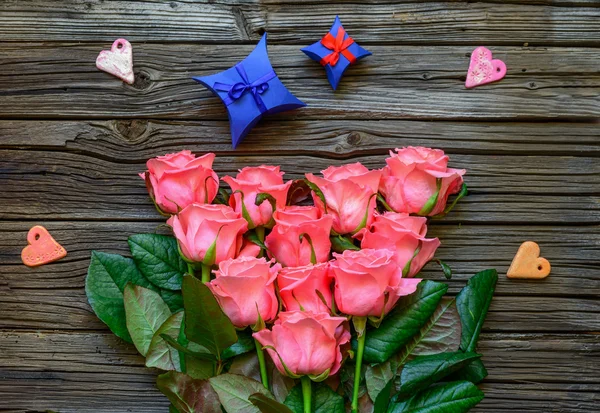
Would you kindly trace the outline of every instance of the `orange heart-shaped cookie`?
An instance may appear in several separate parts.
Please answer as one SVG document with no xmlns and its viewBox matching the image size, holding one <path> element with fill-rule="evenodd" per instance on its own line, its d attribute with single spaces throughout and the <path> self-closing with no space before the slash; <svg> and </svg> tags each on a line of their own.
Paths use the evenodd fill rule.
<svg viewBox="0 0 600 413">
<path fill-rule="evenodd" d="M 22 251 L 21 256 L 24 264 L 31 267 L 42 265 L 58 260 L 66 256 L 67 254 L 66 250 L 55 240 L 43 226 L 35 226 L 28 231 L 27 240 L 29 244 Z"/>
<path fill-rule="evenodd" d="M 507 273 L 507 278 L 536 279 L 542 279 L 546 277 L 550 274 L 551 268 L 550 262 L 547 259 L 540 257 L 540 249 L 537 243 L 531 241 L 527 241 L 522 244 L 516 254 Z"/>
</svg>

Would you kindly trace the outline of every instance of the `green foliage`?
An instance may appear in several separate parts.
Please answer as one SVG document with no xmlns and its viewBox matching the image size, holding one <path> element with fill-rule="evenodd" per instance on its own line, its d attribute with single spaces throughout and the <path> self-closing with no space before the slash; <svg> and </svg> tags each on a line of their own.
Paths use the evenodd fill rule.
<svg viewBox="0 0 600 413">
<path fill-rule="evenodd" d="M 157 386 L 162 393 L 168 398 L 176 412 L 183 413 L 209 413 L 220 412 L 220 403 L 217 395 L 206 380 L 197 380 L 185 374 L 172 371 L 161 375 L 157 379 Z"/>
<path fill-rule="evenodd" d="M 171 370 L 180 371 L 180 357 L 178 351 L 170 346 L 165 339 L 167 338 L 176 342 L 180 330 L 183 313 L 181 312 L 173 315 L 167 319 L 155 333 L 150 344 L 146 358 L 146 366 L 158 368 L 164 370 Z"/>
<path fill-rule="evenodd" d="M 128 242 L 134 260 L 140 272 L 154 284 L 163 289 L 176 291 L 181 289 L 182 279 L 187 269 L 187 265 L 180 256 L 176 239 L 172 237 L 158 234 L 138 234 L 129 237 Z"/>
<path fill-rule="evenodd" d="M 332 247 L 331 247 L 333 251 L 338 253 L 342 253 L 346 250 L 350 249 L 351 250 L 360 250 L 360 248 L 355 245 L 352 240 L 346 237 L 339 235 L 331 236 L 330 239 Z"/>
<path fill-rule="evenodd" d="M 232 345 L 237 342 L 238 338 L 234 327 L 228 317 L 224 314 L 209 288 L 199 280 L 190 275 L 186 275 L 183 280 L 183 295 L 186 318 L 185 328 L 185 332 L 187 339 L 199 344 L 207 349 L 219 359 L 221 359 L 223 351 Z"/>
<path fill-rule="evenodd" d="M 466 365 L 469 361 L 482 357 L 474 353 L 464 353 L 459 351 L 457 352 L 452 352 L 436 354 L 428 356 L 420 356 L 409 362 L 403 367 L 400 379 L 400 392 L 404 395 L 412 394 L 437 382 Z"/>
<path fill-rule="evenodd" d="M 388 409 L 388 413 L 464 413 L 473 407 L 483 399 L 484 395 L 474 384 L 466 381 L 457 381 L 431 387 L 422 392 L 418 393 L 409 399 L 398 403 L 392 403 Z"/>
<path fill-rule="evenodd" d="M 312 413 L 345 413 L 344 400 L 342 396 L 335 392 L 325 383 L 312 383 Z M 299 383 L 291 390 L 284 403 L 294 413 L 303 413 L 303 398 L 301 385 Z"/>
<path fill-rule="evenodd" d="M 259 393 L 273 399 L 272 394 L 259 382 L 241 375 L 227 373 L 209 379 L 211 385 L 218 395 L 222 405 L 227 413 L 260 413 L 260 409 L 253 404 L 249 399 L 250 396 Z"/>
<path fill-rule="evenodd" d="M 249 401 L 254 405 L 259 408 L 262 413 L 293 413 L 288 407 L 283 404 L 276 401 L 261 393 L 256 393 L 249 396 Z"/>
<path fill-rule="evenodd" d="M 429 281 L 421 281 L 416 292 L 399 300 L 395 309 L 386 316 L 379 328 L 367 331 L 364 355 L 364 362 L 369 363 L 383 363 L 406 344 L 421 328 L 429 319 L 436 309 L 439 302 L 449 287 L 445 284 Z"/>
<path fill-rule="evenodd" d="M 149 289 L 128 283 L 125 287 L 124 292 L 124 301 L 126 317 L 126 325 L 134 344 L 137 349 L 143 356 L 147 355 L 150 344 L 154 335 L 168 318 L 171 316 L 171 312 L 158 293 Z"/>
<path fill-rule="evenodd" d="M 130 283 L 148 288 L 156 289 L 138 270 L 133 260 L 119 255 L 96 251 L 92 251 L 90 263 L 86 280 L 85 288 L 89 303 L 96 314 L 111 330 L 115 335 L 128 342 L 133 343 L 132 339 L 127 329 L 123 294 L 126 284 Z"/>
<path fill-rule="evenodd" d="M 160 289 L 160 294 L 163 299 L 168 306 L 172 313 L 176 313 L 184 309 L 183 302 L 183 297 L 181 292 L 168 290 L 164 289 Z"/>
</svg>

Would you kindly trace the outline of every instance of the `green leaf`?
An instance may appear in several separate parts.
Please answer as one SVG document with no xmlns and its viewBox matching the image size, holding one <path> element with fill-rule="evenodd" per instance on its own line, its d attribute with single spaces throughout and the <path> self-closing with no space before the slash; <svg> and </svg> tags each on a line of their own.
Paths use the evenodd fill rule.
<svg viewBox="0 0 600 413">
<path fill-rule="evenodd" d="M 420 356 L 407 363 L 402 370 L 400 378 L 400 392 L 405 395 L 412 394 L 433 384 L 439 381 L 450 374 L 458 370 L 467 364 L 472 360 L 480 358 L 481 355 L 474 353 L 465 353 L 458 351 L 425 356 Z"/>
<path fill-rule="evenodd" d="M 262 413 L 294 413 L 286 406 L 276 401 L 261 393 L 256 393 L 249 396 L 249 401 L 254 405 L 259 408 Z"/>
<path fill-rule="evenodd" d="M 171 404 L 169 407 L 169 413 L 181 413 L 175 406 Z"/>
<path fill-rule="evenodd" d="M 420 281 L 416 292 L 399 300 L 395 309 L 386 316 L 378 329 L 369 330 L 366 335 L 364 356 L 363 360 L 367 363 L 383 363 L 406 344 L 416 334 L 432 315 L 442 297 L 448 289 L 448 285 L 431 281 Z"/>
<path fill-rule="evenodd" d="M 129 237 L 128 242 L 134 260 L 140 271 L 154 284 L 162 289 L 173 290 L 180 290 L 183 277 L 187 270 L 187 265 L 180 256 L 176 239 L 172 237 L 158 234 L 138 234 Z"/>
<path fill-rule="evenodd" d="M 471 352 L 475 351 L 478 338 L 490 305 L 498 278 L 496 269 L 488 269 L 475 275 L 468 281 L 467 286 L 463 288 L 456 298 L 457 307 L 460 317 L 462 325 L 461 346 L 461 350 Z"/>
<path fill-rule="evenodd" d="M 441 267 L 443 272 L 446 279 L 450 280 L 452 277 L 452 270 L 450 266 L 443 261 L 441 260 L 436 260 L 436 261 L 440 266 Z"/>
<path fill-rule="evenodd" d="M 183 313 L 181 312 L 173 315 L 166 320 L 155 333 L 150 344 L 146 357 L 146 366 L 158 368 L 164 370 L 171 370 L 180 371 L 180 363 L 179 352 L 168 344 L 165 338 L 171 339 L 175 342 L 180 330 Z"/>
<path fill-rule="evenodd" d="M 125 307 L 127 328 L 139 353 L 146 357 L 151 342 L 154 335 L 166 320 L 171 316 L 171 312 L 158 293 L 143 287 L 131 284 L 126 284 L 124 292 L 124 303 Z"/>
<path fill-rule="evenodd" d="M 184 306 L 186 315 L 185 332 L 187 339 L 201 345 L 206 348 L 220 360 L 223 351 L 238 341 L 235 328 L 227 316 L 224 314 L 209 288 L 199 280 L 190 275 L 186 275 L 183 280 L 183 292 Z"/>
<path fill-rule="evenodd" d="M 113 254 L 96 251 L 92 251 L 91 258 L 85 285 L 86 294 L 91 307 L 96 314 L 110 329 L 117 336 L 128 342 L 133 342 L 127 329 L 123 296 L 124 287 L 128 282 L 145 287 L 155 289 L 153 285 L 140 273 L 132 259 Z"/>
<path fill-rule="evenodd" d="M 223 359 L 228 359 L 248 352 L 253 351 L 256 349 L 254 341 L 252 334 L 245 331 L 238 331 L 237 333 L 238 341 L 223 351 L 222 354 Z"/>
<path fill-rule="evenodd" d="M 175 313 L 183 310 L 183 297 L 181 293 L 176 291 L 161 289 L 160 294 L 163 299 L 168 306 L 172 313 Z"/>
<path fill-rule="evenodd" d="M 386 362 L 366 367 L 365 376 L 365 381 L 368 393 L 372 401 L 376 401 L 379 395 L 385 388 L 388 384 L 395 376 L 398 369 L 398 365 L 394 356 Z"/>
<path fill-rule="evenodd" d="M 304 181 L 309 188 L 315 193 L 322 203 L 324 208 L 325 213 L 327 213 L 327 205 L 325 197 L 323 193 L 319 187 L 315 184 L 307 179 L 304 179 Z"/>
<path fill-rule="evenodd" d="M 435 386 L 419 393 L 407 400 L 399 403 L 392 404 L 387 413 L 464 413 L 468 411 L 482 400 L 485 395 L 473 384 L 466 381 L 457 381 Z"/>
<path fill-rule="evenodd" d="M 460 370 L 454 374 L 450 376 L 450 379 L 455 380 L 464 380 L 469 381 L 475 384 L 480 383 L 488 374 L 487 370 L 480 358 L 472 361 L 465 366 Z"/>
<path fill-rule="evenodd" d="M 226 373 L 209 379 L 213 388 L 217 393 L 223 407 L 227 413 L 260 413 L 259 408 L 252 404 L 247 398 L 256 393 L 262 394 L 268 397 L 273 398 L 272 394 L 259 382 L 244 376 Z"/>
<path fill-rule="evenodd" d="M 201 351 L 195 351 L 181 344 L 175 339 L 171 336 L 165 334 L 161 334 L 161 336 L 166 343 L 174 349 L 186 355 L 199 359 L 199 360 L 216 361 L 216 357 L 206 349 L 199 345 L 196 347 Z M 193 345 L 196 343 L 190 343 L 188 345 Z"/>
<path fill-rule="evenodd" d="M 340 235 L 336 236 L 331 236 L 330 239 L 332 247 L 331 246 L 332 250 L 338 253 L 342 253 L 346 250 L 350 249 L 351 250 L 360 250 L 360 248 L 358 247 L 349 239 Z"/>
<path fill-rule="evenodd" d="M 194 379 L 188 375 L 176 372 L 168 372 L 157 377 L 157 386 L 162 393 L 166 396 L 179 413 L 212 413 L 221 411 L 219 400 L 217 395 L 212 388 L 208 381 Z"/>
<path fill-rule="evenodd" d="M 378 395 L 374 402 L 374 408 L 373 413 L 383 413 L 387 412 L 388 405 L 390 400 L 391 392 L 393 385 L 393 381 L 391 378 Z"/>
<path fill-rule="evenodd" d="M 327 385 L 323 383 L 312 383 L 312 413 L 345 413 L 344 402 L 343 397 L 335 392 Z M 303 413 L 303 397 L 300 383 L 291 390 L 284 403 L 294 413 Z"/>
</svg>

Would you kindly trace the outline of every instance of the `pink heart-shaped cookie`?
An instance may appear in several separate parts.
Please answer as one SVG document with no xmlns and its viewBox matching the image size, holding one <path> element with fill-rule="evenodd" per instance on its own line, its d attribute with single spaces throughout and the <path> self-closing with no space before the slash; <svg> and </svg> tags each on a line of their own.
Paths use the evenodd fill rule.
<svg viewBox="0 0 600 413">
<path fill-rule="evenodd" d="M 97 68 L 115 76 L 130 84 L 134 83 L 132 48 L 131 44 L 125 39 L 117 39 L 113 44 L 110 51 L 105 50 L 100 52 L 97 58 L 96 63 Z"/>
<path fill-rule="evenodd" d="M 56 241 L 54 239 L 44 227 L 38 225 L 30 229 L 27 236 L 28 245 L 22 251 L 21 257 L 24 264 L 31 267 L 37 266 L 52 262 L 62 258 L 67 255 L 66 250 Z"/>
<path fill-rule="evenodd" d="M 505 76 L 507 71 L 506 64 L 502 61 L 498 59 L 492 59 L 492 52 L 488 49 L 484 47 L 478 47 L 472 52 L 470 64 L 465 84 L 466 88 L 471 88 L 500 80 Z"/>
</svg>

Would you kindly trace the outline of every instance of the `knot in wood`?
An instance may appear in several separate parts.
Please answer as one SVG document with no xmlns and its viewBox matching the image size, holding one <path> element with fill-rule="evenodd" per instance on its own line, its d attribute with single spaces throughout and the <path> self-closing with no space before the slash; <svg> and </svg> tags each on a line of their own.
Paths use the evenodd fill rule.
<svg viewBox="0 0 600 413">
<path fill-rule="evenodd" d="M 354 146 L 358 146 L 360 143 L 362 139 L 362 137 L 360 133 L 358 132 L 351 132 L 347 137 L 346 139 L 348 144 Z"/>
<path fill-rule="evenodd" d="M 148 125 L 148 122 L 145 120 L 120 120 L 116 122 L 116 129 L 122 137 L 129 141 L 133 141 L 137 139 L 145 133 Z"/>
<path fill-rule="evenodd" d="M 137 89 L 145 89 L 149 87 L 151 83 L 152 80 L 150 75 L 148 72 L 141 70 L 143 71 L 141 71 L 135 75 L 135 81 L 132 86 Z"/>
</svg>

